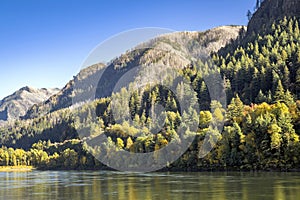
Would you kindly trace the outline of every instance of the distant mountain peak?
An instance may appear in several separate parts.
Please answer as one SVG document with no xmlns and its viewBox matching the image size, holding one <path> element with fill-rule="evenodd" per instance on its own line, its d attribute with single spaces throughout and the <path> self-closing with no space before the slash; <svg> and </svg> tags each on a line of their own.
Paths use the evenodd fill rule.
<svg viewBox="0 0 300 200">
<path fill-rule="evenodd" d="M 28 86 L 27 86 L 20 88 L 19 91 L 23 91 L 32 92 L 36 91 L 35 88 Z"/>
<path fill-rule="evenodd" d="M 21 88 L 12 94 L 0 100 L 0 124 L 6 121 L 14 120 L 19 118 L 19 117 L 24 115 L 30 107 L 34 105 L 44 101 L 59 91 L 59 89 L 55 88 L 51 89 L 41 88 L 43 89 L 38 89 L 28 86 L 26 86 Z"/>
</svg>

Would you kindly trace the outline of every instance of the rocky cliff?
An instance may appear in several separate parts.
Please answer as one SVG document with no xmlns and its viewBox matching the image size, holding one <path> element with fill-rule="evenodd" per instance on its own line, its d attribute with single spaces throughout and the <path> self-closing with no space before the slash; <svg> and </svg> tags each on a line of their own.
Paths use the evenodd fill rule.
<svg viewBox="0 0 300 200">
<path fill-rule="evenodd" d="M 300 0 L 263 0 L 260 7 L 255 13 L 249 22 L 248 29 L 248 33 L 251 34 L 254 32 L 259 33 L 260 30 L 270 25 L 276 20 L 282 19 L 285 16 L 293 16 L 300 17 Z"/>
</svg>

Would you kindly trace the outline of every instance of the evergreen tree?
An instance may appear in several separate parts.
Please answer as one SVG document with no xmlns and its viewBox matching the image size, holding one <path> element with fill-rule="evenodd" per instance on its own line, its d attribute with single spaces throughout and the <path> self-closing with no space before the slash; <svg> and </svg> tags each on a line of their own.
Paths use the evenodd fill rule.
<svg viewBox="0 0 300 200">
<path fill-rule="evenodd" d="M 249 9 L 247 12 L 247 17 L 249 22 L 250 21 L 252 17 L 252 13 Z"/>
<path fill-rule="evenodd" d="M 236 97 L 232 99 L 231 103 L 228 105 L 227 112 L 227 119 L 233 122 L 240 122 L 243 116 L 244 107 L 243 103 L 240 99 L 238 95 L 236 95 Z"/>
<path fill-rule="evenodd" d="M 267 101 L 267 99 L 265 95 L 263 94 L 262 90 L 260 90 L 255 100 L 256 103 L 262 103 Z"/>
<path fill-rule="evenodd" d="M 284 100 L 285 96 L 284 90 L 282 84 L 280 80 L 279 79 L 277 86 L 274 96 L 274 99 L 277 100 L 275 101 Z"/>
</svg>

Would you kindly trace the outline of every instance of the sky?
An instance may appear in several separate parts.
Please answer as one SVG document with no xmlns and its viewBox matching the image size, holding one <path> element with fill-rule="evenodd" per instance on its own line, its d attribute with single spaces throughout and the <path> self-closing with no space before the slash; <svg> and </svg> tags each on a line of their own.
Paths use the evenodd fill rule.
<svg viewBox="0 0 300 200">
<path fill-rule="evenodd" d="M 133 29 L 148 27 L 157 27 L 179 31 L 201 31 L 222 25 L 246 25 L 248 21 L 246 15 L 248 9 L 253 9 L 256 0 L 183 0 L 179 1 L 175 0 L 59 0 L 0 0 L 0 99 L 10 94 L 24 86 L 29 86 L 37 88 L 62 88 L 72 77 L 78 73 L 87 57 L 96 46 L 116 34 Z"/>
</svg>

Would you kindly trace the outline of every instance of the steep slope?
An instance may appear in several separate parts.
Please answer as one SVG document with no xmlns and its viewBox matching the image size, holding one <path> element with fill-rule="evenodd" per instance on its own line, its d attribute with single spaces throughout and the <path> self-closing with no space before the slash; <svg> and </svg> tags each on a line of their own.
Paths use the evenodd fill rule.
<svg viewBox="0 0 300 200">
<path fill-rule="evenodd" d="M 146 66 L 155 64 L 159 65 L 163 64 L 181 68 L 189 65 L 191 61 L 191 56 L 199 56 L 195 54 L 207 55 L 222 48 L 232 40 L 236 39 L 242 26 L 223 26 L 203 32 L 178 32 L 161 36 L 138 46 L 133 50 L 127 52 L 111 62 L 105 70 L 103 64 L 97 64 L 83 70 L 72 80 L 57 94 L 51 97 L 46 101 L 32 107 L 25 116 L 24 119 L 34 118 L 38 116 L 64 108 L 66 108 L 72 105 L 72 99 L 75 95 L 83 97 L 85 96 L 90 97 L 92 93 L 97 93 L 97 98 L 106 97 L 111 95 L 112 88 L 117 80 L 133 67 L 140 65 Z M 104 73 L 101 80 L 98 78 Z M 97 87 L 97 92 L 93 89 Z"/>
<path fill-rule="evenodd" d="M 2 123 L 6 121 L 17 119 L 22 116 L 25 115 L 29 108 L 35 104 L 41 103 L 47 99 L 51 96 L 57 93 L 59 90 L 58 88 L 50 89 L 44 89 L 46 88 L 39 89 L 35 89 L 27 86 L 20 89 L 11 95 L 10 95 L 6 97 L 0 101 L 0 123 Z"/>
<path fill-rule="evenodd" d="M 47 114 L 48 113 L 68 107 L 72 105 L 72 97 L 74 96 L 74 92 L 83 96 L 91 93 L 93 89 L 89 84 L 102 73 L 102 68 L 103 70 L 104 64 L 99 64 L 93 65 L 79 72 L 80 73 L 76 76 L 65 85 L 63 89 L 62 89 L 57 93 L 51 96 L 42 102 L 31 107 L 27 112 L 21 119 L 30 119 Z M 75 86 L 77 91 L 73 91 Z"/>
<path fill-rule="evenodd" d="M 284 16 L 291 17 L 289 16 L 298 17 L 300 16 L 300 1 L 298 0 L 264 0 L 261 5 L 259 9 L 255 12 L 249 23 L 248 28 L 248 34 L 252 34 L 252 32 L 258 33 L 263 29 L 271 25 L 275 20 L 279 20 L 283 18 Z"/>
</svg>

